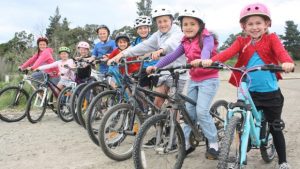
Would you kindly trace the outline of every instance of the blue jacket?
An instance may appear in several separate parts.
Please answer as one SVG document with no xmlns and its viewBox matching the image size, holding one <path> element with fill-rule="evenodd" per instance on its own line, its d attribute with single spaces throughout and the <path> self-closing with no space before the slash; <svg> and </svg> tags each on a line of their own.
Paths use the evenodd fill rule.
<svg viewBox="0 0 300 169">
<path fill-rule="evenodd" d="M 113 40 L 108 39 L 108 41 L 104 42 L 98 42 L 95 46 L 95 47 L 92 52 L 92 56 L 96 58 L 96 59 L 100 59 L 104 56 L 102 55 L 110 54 L 116 47 L 115 41 Z M 108 71 L 108 67 L 107 65 L 103 63 L 104 64 L 100 64 L 99 71 L 102 73 L 106 73 Z"/>
</svg>

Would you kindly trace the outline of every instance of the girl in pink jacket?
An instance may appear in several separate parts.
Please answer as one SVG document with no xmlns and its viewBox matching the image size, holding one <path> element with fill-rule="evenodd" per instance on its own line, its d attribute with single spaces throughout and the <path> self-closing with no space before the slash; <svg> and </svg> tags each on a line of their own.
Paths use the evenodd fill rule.
<svg viewBox="0 0 300 169">
<path fill-rule="evenodd" d="M 19 67 L 22 70 L 26 69 L 31 70 L 37 69 L 39 66 L 52 63 L 55 61 L 52 55 L 53 54 L 53 50 L 50 48 L 48 48 L 48 39 L 45 37 L 39 37 L 37 41 L 38 48 L 38 52 L 29 59 Z M 59 80 L 58 72 L 59 72 L 58 68 L 57 67 L 50 69 L 49 69 L 44 72 L 50 75 L 50 80 L 56 84 Z M 35 72 L 31 75 L 33 79 L 39 80 L 43 80 L 43 72 Z"/>
<path fill-rule="evenodd" d="M 189 103 L 186 103 L 186 107 L 191 119 L 199 124 L 208 142 L 207 149 L 205 155 L 207 159 L 217 159 L 219 153 L 218 148 L 218 143 L 217 130 L 211 115 L 210 116 L 209 109 L 219 85 L 218 70 L 198 68 L 195 67 L 189 70 L 190 78 L 188 85 L 187 96 L 196 101 L 197 105 L 195 106 Z M 176 50 L 162 58 L 155 66 L 151 66 L 147 68 L 147 73 L 157 68 L 162 68 L 173 62 L 183 54 L 187 57 L 187 62 L 193 65 L 197 65 L 198 60 L 203 59 L 207 59 L 216 54 L 216 48 L 217 44 L 214 40 L 214 36 L 205 28 L 205 25 L 197 10 L 191 10 L 185 9 L 178 17 L 181 23 L 181 26 L 184 36 L 181 43 Z M 189 125 L 185 124 L 183 128 L 185 137 L 186 147 L 186 154 L 189 154 L 195 150 L 191 145 L 189 140 L 191 129 Z"/>
</svg>

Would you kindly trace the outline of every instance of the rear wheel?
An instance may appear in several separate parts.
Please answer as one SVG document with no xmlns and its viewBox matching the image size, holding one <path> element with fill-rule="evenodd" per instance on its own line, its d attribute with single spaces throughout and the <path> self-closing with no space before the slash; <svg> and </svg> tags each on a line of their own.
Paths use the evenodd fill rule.
<svg viewBox="0 0 300 169">
<path fill-rule="evenodd" d="M 47 100 L 47 96 L 43 89 L 38 89 L 32 94 L 28 101 L 27 106 L 26 113 L 28 120 L 32 123 L 36 123 L 40 121 L 44 115 L 46 111 Z M 45 94 L 46 96 L 46 97 L 44 96 Z"/>
<path fill-rule="evenodd" d="M 237 116 L 233 116 L 230 120 L 226 128 L 224 137 L 221 143 L 221 148 L 219 157 L 219 161 L 217 167 L 219 169 L 230 169 L 228 168 L 235 169 L 239 169 L 240 167 L 240 151 L 241 153 L 240 146 L 241 141 L 240 138 L 241 118 Z"/>
<path fill-rule="evenodd" d="M 65 122 L 69 122 L 73 120 L 73 116 L 71 112 L 70 111 L 70 98 L 72 94 L 72 87 L 65 87 L 60 93 L 57 100 L 58 100 L 58 104 L 57 107 L 58 107 L 57 111 L 60 118 Z"/>
<path fill-rule="evenodd" d="M 1 90 L 0 93 L 0 119 L 7 122 L 16 122 L 22 120 L 26 115 L 26 104 L 29 98 L 29 94 L 23 89 L 19 89 L 19 87 L 17 86 L 11 86 L 13 87 L 8 87 Z"/>
<path fill-rule="evenodd" d="M 224 121 L 227 116 L 228 108 L 228 102 L 225 100 L 218 100 L 214 102 L 211 107 L 210 110 L 211 115 L 213 116 L 214 122 L 218 132 L 218 138 L 220 142 L 223 138 L 224 136 Z"/>
<path fill-rule="evenodd" d="M 270 133 L 270 125 L 269 127 L 268 123 L 264 123 L 262 129 L 261 133 L 264 139 L 266 140 L 262 141 L 262 143 L 260 149 L 261 155 L 263 160 L 267 163 L 268 163 L 272 162 L 275 157 L 276 151 L 275 146 L 274 144 L 272 135 Z"/>
</svg>

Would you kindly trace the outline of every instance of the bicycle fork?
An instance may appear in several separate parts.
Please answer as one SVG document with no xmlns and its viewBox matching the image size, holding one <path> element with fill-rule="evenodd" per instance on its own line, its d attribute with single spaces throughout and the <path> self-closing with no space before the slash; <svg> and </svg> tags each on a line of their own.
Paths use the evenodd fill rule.
<svg viewBox="0 0 300 169">
<path fill-rule="evenodd" d="M 47 93 L 48 89 L 46 88 L 44 88 L 43 91 L 42 97 L 39 93 L 35 99 L 34 104 L 34 106 L 39 107 L 43 107 L 45 103 L 47 95 Z"/>
</svg>

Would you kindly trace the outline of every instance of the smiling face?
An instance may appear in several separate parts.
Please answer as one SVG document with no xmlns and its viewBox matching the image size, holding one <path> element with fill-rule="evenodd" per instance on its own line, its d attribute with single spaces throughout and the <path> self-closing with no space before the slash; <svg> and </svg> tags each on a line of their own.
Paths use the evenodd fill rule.
<svg viewBox="0 0 300 169">
<path fill-rule="evenodd" d="M 263 17 L 259 16 L 249 16 L 251 17 L 247 18 L 243 26 L 246 34 L 252 37 L 252 39 L 256 40 L 260 39 L 262 35 L 266 33 L 268 28 L 270 24 L 270 21 L 265 20 Z"/>
<path fill-rule="evenodd" d="M 107 40 L 109 35 L 108 34 L 108 30 L 104 28 L 102 28 L 98 30 L 98 36 L 101 42 L 102 41 L 103 42 Z"/>
<path fill-rule="evenodd" d="M 83 47 L 79 48 L 79 50 L 80 56 L 84 56 L 84 57 L 88 56 L 89 52 L 89 49 L 85 48 L 81 48 Z"/>
<path fill-rule="evenodd" d="M 61 52 L 59 55 L 62 61 L 63 60 L 67 60 L 69 56 L 70 55 L 66 52 Z"/>
<path fill-rule="evenodd" d="M 40 41 L 38 45 L 39 50 L 42 51 L 47 48 L 47 43 L 44 41 Z"/>
<path fill-rule="evenodd" d="M 194 18 L 190 17 L 183 17 L 182 22 L 182 28 L 183 32 L 187 38 L 192 38 L 196 36 L 199 31 L 200 27 L 198 20 Z"/>
<path fill-rule="evenodd" d="M 137 31 L 138 35 L 142 38 L 147 38 L 148 34 L 149 36 L 150 31 L 150 27 L 148 26 L 139 26 L 137 29 Z"/>
<path fill-rule="evenodd" d="M 166 33 L 171 29 L 172 25 L 172 20 L 170 16 L 160 16 L 156 18 L 156 23 L 158 28 L 161 33 Z"/>
<path fill-rule="evenodd" d="M 121 50 L 125 50 L 129 45 L 128 41 L 126 39 L 122 38 L 118 40 L 117 44 L 119 49 Z"/>
</svg>

